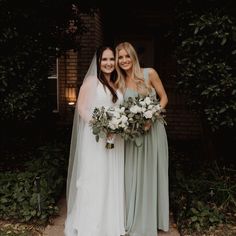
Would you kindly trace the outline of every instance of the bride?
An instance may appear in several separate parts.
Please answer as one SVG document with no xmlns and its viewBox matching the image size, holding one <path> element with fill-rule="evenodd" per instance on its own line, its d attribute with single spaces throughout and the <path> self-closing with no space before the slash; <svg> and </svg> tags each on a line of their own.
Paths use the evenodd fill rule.
<svg viewBox="0 0 236 236">
<path fill-rule="evenodd" d="M 105 148 L 106 140 L 99 139 L 97 143 L 89 125 L 94 107 L 109 106 L 116 106 L 123 101 L 123 96 L 119 88 L 121 82 L 116 80 L 115 63 L 115 54 L 113 49 L 109 47 L 100 47 L 97 51 L 93 59 L 80 89 L 75 111 L 72 133 L 67 183 L 67 217 L 65 223 L 65 236 L 119 236 L 125 234 L 124 225 L 124 141 L 119 137 L 115 137 L 114 148 L 110 149 Z"/>
</svg>

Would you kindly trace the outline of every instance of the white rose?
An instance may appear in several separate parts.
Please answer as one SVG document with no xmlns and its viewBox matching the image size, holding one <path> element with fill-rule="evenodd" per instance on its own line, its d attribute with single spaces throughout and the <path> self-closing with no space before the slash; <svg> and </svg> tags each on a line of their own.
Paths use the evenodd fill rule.
<svg viewBox="0 0 236 236">
<path fill-rule="evenodd" d="M 138 102 L 143 106 L 145 106 L 147 104 L 143 101 Z"/>
<path fill-rule="evenodd" d="M 122 113 L 125 111 L 125 107 L 121 107 L 120 110 L 121 114 Z"/>
<path fill-rule="evenodd" d="M 120 113 L 121 111 L 119 107 L 115 107 L 114 110 L 115 112 Z"/>
<path fill-rule="evenodd" d="M 151 101 L 150 97 L 146 97 L 144 100 L 144 102 L 148 105 L 152 104 L 151 103 Z"/>
<path fill-rule="evenodd" d="M 138 113 L 142 112 L 142 108 L 136 105 L 135 105 L 131 107 L 130 110 L 131 112 L 135 114 Z"/>
<path fill-rule="evenodd" d="M 118 128 L 119 120 L 119 119 L 112 118 L 108 125 L 110 129 L 111 128 L 113 130 L 114 130 Z"/>
<path fill-rule="evenodd" d="M 111 124 L 109 123 L 108 127 L 113 130 L 116 130 L 116 126 L 113 124 Z"/>
<path fill-rule="evenodd" d="M 128 118 L 124 115 L 123 114 L 119 120 L 119 127 L 124 128 L 127 126 L 128 122 Z"/>
<path fill-rule="evenodd" d="M 144 117 L 147 119 L 153 118 L 152 117 L 152 112 L 151 111 L 147 111 L 144 113 Z"/>
<path fill-rule="evenodd" d="M 116 111 L 113 113 L 113 115 L 114 117 L 119 119 L 120 117 L 120 113 Z"/>
<path fill-rule="evenodd" d="M 121 118 L 121 122 L 123 123 L 127 123 L 128 119 L 125 115 L 122 115 Z"/>
<path fill-rule="evenodd" d="M 144 107 L 142 107 L 141 110 L 143 113 L 146 112 L 147 109 Z"/>
</svg>

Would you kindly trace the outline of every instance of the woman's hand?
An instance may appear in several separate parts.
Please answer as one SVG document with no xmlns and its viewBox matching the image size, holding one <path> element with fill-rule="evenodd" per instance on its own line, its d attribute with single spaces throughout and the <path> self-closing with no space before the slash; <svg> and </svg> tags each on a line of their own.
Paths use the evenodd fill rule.
<svg viewBox="0 0 236 236">
<path fill-rule="evenodd" d="M 111 149 L 115 147 L 114 146 L 115 134 L 111 133 L 108 133 L 107 136 L 107 140 L 106 147 L 107 149 Z"/>
<path fill-rule="evenodd" d="M 144 126 L 144 130 L 147 131 L 151 128 L 152 124 L 152 121 L 149 120 L 145 122 Z"/>
<path fill-rule="evenodd" d="M 113 139 L 115 134 L 111 133 L 108 133 L 107 136 L 107 140 L 112 140 Z"/>
</svg>

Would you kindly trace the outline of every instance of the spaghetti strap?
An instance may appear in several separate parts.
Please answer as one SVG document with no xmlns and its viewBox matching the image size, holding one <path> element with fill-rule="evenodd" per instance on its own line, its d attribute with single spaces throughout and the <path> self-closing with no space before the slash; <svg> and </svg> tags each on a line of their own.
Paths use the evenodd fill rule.
<svg viewBox="0 0 236 236">
<path fill-rule="evenodd" d="M 149 75 L 148 74 L 149 68 L 144 68 L 143 71 L 144 76 L 144 80 L 146 83 L 149 78 Z"/>
</svg>

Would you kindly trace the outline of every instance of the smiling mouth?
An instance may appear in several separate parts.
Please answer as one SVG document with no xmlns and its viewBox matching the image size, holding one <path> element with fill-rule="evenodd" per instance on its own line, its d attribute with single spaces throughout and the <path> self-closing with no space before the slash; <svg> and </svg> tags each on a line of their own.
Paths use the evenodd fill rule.
<svg viewBox="0 0 236 236">
<path fill-rule="evenodd" d="M 123 64 L 122 67 L 129 67 L 131 65 L 127 64 Z"/>
</svg>

